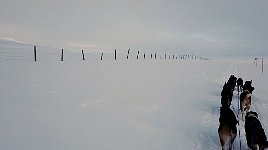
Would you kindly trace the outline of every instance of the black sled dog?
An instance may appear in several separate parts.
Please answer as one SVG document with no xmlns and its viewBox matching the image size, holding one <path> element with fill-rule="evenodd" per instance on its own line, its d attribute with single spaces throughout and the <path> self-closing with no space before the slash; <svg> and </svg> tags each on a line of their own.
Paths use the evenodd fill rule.
<svg viewBox="0 0 268 150">
<path fill-rule="evenodd" d="M 232 110 L 228 107 L 221 107 L 220 110 L 220 116 L 219 120 L 220 124 L 218 130 L 218 132 L 222 148 L 222 150 L 231 150 L 234 140 L 237 135 L 237 129 L 236 125 L 238 122 L 235 115 Z"/>
<path fill-rule="evenodd" d="M 252 80 L 250 81 L 245 81 L 245 84 L 243 86 L 243 91 L 247 91 L 246 90 L 250 92 L 252 95 L 252 91 L 253 92 L 255 88 L 253 87 L 252 86 Z"/>
<path fill-rule="evenodd" d="M 256 112 L 253 112 L 251 111 L 247 113 L 245 119 L 245 127 L 247 143 L 248 147 L 252 149 L 253 150 L 263 150 L 266 148 L 268 148 L 268 145 L 267 138 L 260 122 L 258 119 L 258 116 Z"/>
<path fill-rule="evenodd" d="M 233 94 L 232 85 L 228 82 L 224 84 L 221 94 L 221 103 L 223 107 L 229 107 L 231 105 Z"/>
</svg>

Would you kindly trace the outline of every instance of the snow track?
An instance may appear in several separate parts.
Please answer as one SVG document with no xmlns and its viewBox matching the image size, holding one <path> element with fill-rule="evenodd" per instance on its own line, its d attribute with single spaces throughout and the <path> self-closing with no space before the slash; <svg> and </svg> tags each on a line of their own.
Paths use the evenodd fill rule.
<svg viewBox="0 0 268 150">
<path fill-rule="evenodd" d="M 237 126 L 237 135 L 234 142 L 233 147 L 234 150 L 243 150 L 248 149 L 247 143 L 246 142 L 245 129 L 244 127 L 245 121 L 243 121 L 242 116 L 240 109 L 240 103 L 239 105 L 240 101 L 239 96 L 237 90 L 237 88 L 234 92 L 234 94 L 231 106 L 230 107 L 233 111 L 237 117 L 238 122 L 239 122 Z M 239 93 L 240 95 L 240 92 Z"/>
</svg>

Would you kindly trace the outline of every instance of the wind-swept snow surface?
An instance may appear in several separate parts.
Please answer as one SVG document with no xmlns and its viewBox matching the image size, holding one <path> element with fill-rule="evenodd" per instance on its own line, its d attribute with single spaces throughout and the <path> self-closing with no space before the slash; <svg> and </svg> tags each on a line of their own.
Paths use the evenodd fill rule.
<svg viewBox="0 0 268 150">
<path fill-rule="evenodd" d="M 102 150 L 146 150 L 215 149 L 221 149 L 217 131 L 220 105 L 220 92 L 225 81 L 233 74 L 246 80 L 253 80 L 254 91 L 253 102 L 254 108 L 258 112 L 265 131 L 268 131 L 268 121 L 267 110 L 268 102 L 266 89 L 267 77 L 261 73 L 260 68 L 255 66 L 252 61 L 246 62 L 241 61 L 205 60 L 138 60 L 88 60 L 62 61 L 57 60 L 51 61 L 43 61 L 40 60 L 36 62 L 10 59 L 2 59 L 0 65 L 0 144 L 0 150 L 70 150 L 79 149 Z"/>
</svg>

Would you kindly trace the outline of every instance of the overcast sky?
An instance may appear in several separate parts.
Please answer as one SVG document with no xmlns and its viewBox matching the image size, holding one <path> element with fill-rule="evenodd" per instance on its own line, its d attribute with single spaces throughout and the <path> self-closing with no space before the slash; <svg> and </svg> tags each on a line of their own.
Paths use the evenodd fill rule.
<svg viewBox="0 0 268 150">
<path fill-rule="evenodd" d="M 143 51 L 175 51 L 188 50 L 194 52 L 208 54 L 218 54 L 227 53 L 231 54 L 258 53 L 268 53 L 268 0 L 146 0 L 42 0 L 0 0 L 0 38 L 12 38 L 25 43 L 35 44 L 54 47 L 80 49 L 113 51 L 115 49 L 139 49 Z"/>
</svg>

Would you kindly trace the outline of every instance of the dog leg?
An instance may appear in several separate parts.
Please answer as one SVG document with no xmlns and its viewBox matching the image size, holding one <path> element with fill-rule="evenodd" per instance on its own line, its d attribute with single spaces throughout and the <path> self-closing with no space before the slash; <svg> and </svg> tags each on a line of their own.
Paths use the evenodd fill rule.
<svg viewBox="0 0 268 150">
<path fill-rule="evenodd" d="M 227 150 L 231 148 L 232 148 L 232 139 L 233 137 L 231 131 L 230 133 L 230 128 L 226 125 L 225 125 L 220 129 L 218 131 L 220 140 L 222 148 L 222 150 Z"/>
<path fill-rule="evenodd" d="M 242 101 L 240 103 L 241 114 L 242 116 L 242 120 L 245 121 L 245 107 L 246 109 L 245 103 L 246 102 Z"/>
</svg>

